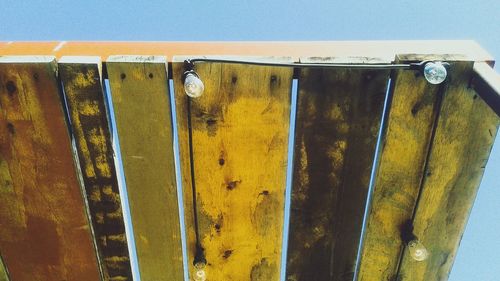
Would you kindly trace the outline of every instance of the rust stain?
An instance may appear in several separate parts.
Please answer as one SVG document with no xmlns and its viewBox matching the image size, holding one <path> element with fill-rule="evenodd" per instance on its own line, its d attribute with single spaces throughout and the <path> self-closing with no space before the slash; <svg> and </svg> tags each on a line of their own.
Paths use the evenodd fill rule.
<svg viewBox="0 0 500 281">
<path fill-rule="evenodd" d="M 76 176 L 68 133 L 65 122 L 53 63 L 23 64 L 10 64 L 2 63 L 0 67 L 0 102 L 2 109 L 0 116 L 0 165 L 2 170 L 0 182 L 9 182 L 10 190 L 7 196 L 0 196 L 0 206 L 7 206 L 10 210 L 0 207 L 1 234 L 0 239 L 0 251 L 13 280 L 83 280 L 94 281 L 100 278 L 94 249 L 85 213 L 85 207 Z M 5 192 L 3 184 L 0 192 Z"/>
</svg>

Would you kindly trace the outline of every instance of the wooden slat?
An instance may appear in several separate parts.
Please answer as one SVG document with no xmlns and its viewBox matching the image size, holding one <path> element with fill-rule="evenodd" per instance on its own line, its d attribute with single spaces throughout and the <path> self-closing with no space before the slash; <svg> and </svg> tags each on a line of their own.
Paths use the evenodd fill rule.
<svg viewBox="0 0 500 281">
<path fill-rule="evenodd" d="M 100 275 L 80 187 L 76 174 L 70 141 L 64 116 L 56 74 L 56 64 L 54 58 L 39 58 L 33 57 L 20 59 L 7 57 L 0 60 L 0 104 L 1 108 L 0 121 L 0 251 L 12 280 L 85 280 L 92 281 L 99 280 Z"/>
<path fill-rule="evenodd" d="M 359 70 L 308 69 L 302 70 L 299 80 L 299 95 L 298 99 L 296 128 L 289 245 L 288 249 L 287 280 L 292 281 L 352 280 L 356 261 L 373 160 L 389 75 L 389 71 Z"/>
<path fill-rule="evenodd" d="M 284 196 L 286 172 L 291 87 L 293 71 L 289 68 L 269 67 L 212 63 L 198 64 L 196 69 L 205 84 L 205 93 L 198 99 L 189 99 L 184 92 L 181 76 L 184 70 L 182 62 L 172 64 L 178 122 L 188 246 L 189 263 L 191 272 L 195 246 L 195 228 L 193 216 L 192 180 L 195 184 L 199 236 L 206 253 L 207 265 L 207 280 L 213 281 L 224 280 L 271 280 L 279 280 L 284 207 Z M 193 155 L 189 154 L 189 121 L 191 125 Z M 190 155 L 193 159 L 194 179 L 191 179 Z"/>
<path fill-rule="evenodd" d="M 447 280 L 471 209 L 492 147 L 500 120 L 493 110 L 468 86 L 472 73 L 472 62 L 464 62 L 452 65 L 450 84 L 445 94 L 440 113 L 423 185 L 414 220 L 415 234 L 429 250 L 430 254 L 428 260 L 421 262 L 414 262 L 405 250 L 400 270 L 400 280 L 420 281 Z"/>
<path fill-rule="evenodd" d="M 8 274 L 7 269 L 6 269 L 2 259 L 0 255 L 0 281 L 9 281 L 9 277 Z"/>
<path fill-rule="evenodd" d="M 358 280 L 362 281 L 381 280 L 391 280 L 396 276 L 402 244 L 400 228 L 407 220 L 411 219 L 416 199 L 418 194 L 433 124 L 435 113 L 436 98 L 439 86 L 429 84 L 418 72 L 399 70 L 393 78 L 393 88 L 391 92 L 392 98 L 390 104 L 387 128 L 384 135 L 378 169 L 374 183 L 374 189 L 361 252 L 361 262 L 359 267 Z"/>
<path fill-rule="evenodd" d="M 168 83 L 165 58 L 157 57 L 112 57 L 108 59 L 107 68 L 110 84 L 123 164 L 123 168 L 127 189 L 138 259 L 141 280 L 170 281 L 178 281 L 183 280 L 182 254 L 173 149 L 171 113 L 168 92 Z"/>
<path fill-rule="evenodd" d="M 64 57 L 59 62 L 59 72 L 64 88 L 64 92 L 67 103 L 72 129 L 74 135 L 79 162 L 88 202 L 99 254 L 101 258 L 101 264 L 104 280 L 132 280 L 130 263 L 117 178 L 113 157 L 113 152 L 102 84 L 101 69 L 101 64 L 98 58 L 82 58 Z"/>
</svg>

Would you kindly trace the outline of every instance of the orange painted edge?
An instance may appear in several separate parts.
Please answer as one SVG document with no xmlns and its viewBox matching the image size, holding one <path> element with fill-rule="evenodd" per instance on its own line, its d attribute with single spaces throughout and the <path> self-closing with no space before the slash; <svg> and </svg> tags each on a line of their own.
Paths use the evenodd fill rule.
<svg viewBox="0 0 500 281">
<path fill-rule="evenodd" d="M 467 56 L 470 60 L 492 62 L 494 58 L 474 41 L 468 40 L 424 40 L 422 41 L 309 41 L 249 42 L 104 42 L 55 41 L 39 42 L 0 42 L 0 55 L 51 55 L 59 58 L 63 56 L 100 56 L 104 63 L 110 55 L 157 55 L 166 56 L 170 61 L 173 56 L 184 55 L 194 55 L 199 56 L 203 55 L 246 56 L 288 56 L 297 59 L 301 57 L 372 57 L 393 60 L 396 54 L 459 54 Z"/>
</svg>

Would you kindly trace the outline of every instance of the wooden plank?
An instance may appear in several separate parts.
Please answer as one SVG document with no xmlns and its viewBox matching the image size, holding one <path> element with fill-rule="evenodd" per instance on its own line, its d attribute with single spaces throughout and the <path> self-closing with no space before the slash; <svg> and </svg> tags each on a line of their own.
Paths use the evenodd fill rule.
<svg viewBox="0 0 500 281">
<path fill-rule="evenodd" d="M 403 245 L 401 238 L 401 226 L 412 217 L 415 202 L 418 195 L 426 155 L 432 130 L 432 126 L 435 115 L 436 98 L 439 86 L 430 84 L 417 72 L 401 70 L 395 72 L 392 85 L 388 120 L 384 134 L 379 163 L 374 183 L 374 189 L 365 231 L 363 244 L 360 255 L 361 259 L 358 272 L 358 280 L 392 280 L 396 276 L 400 253 Z"/>
<path fill-rule="evenodd" d="M 473 77 L 471 83 L 471 85 L 483 100 L 495 111 L 498 116 L 500 116 L 500 76 L 491 66 L 484 62 L 479 62 L 474 64 L 473 71 L 474 69 Z"/>
<path fill-rule="evenodd" d="M 12 280 L 83 280 L 94 281 L 100 279 L 100 275 L 79 182 L 76 175 L 70 140 L 65 120 L 56 73 L 56 64 L 53 58 L 34 57 L 21 59 L 4 57 L 0 59 L 0 183 L 0 251 Z"/>
<path fill-rule="evenodd" d="M 295 140 L 294 167 L 287 268 L 287 280 L 292 281 L 352 280 L 355 267 L 374 155 L 389 75 L 388 70 L 305 69 L 300 73 Z"/>
<path fill-rule="evenodd" d="M 288 68 L 253 66 L 235 64 L 203 63 L 196 66 L 196 70 L 205 84 L 205 93 L 198 99 L 189 99 L 184 92 L 181 76 L 184 70 L 181 57 L 173 65 L 173 72 L 181 158 L 189 260 L 191 275 L 193 269 L 192 264 L 195 252 L 195 229 L 198 228 L 201 243 L 205 250 L 207 262 L 206 272 L 208 280 L 279 280 L 284 208 L 284 202 L 291 89 L 293 70 Z M 194 223 L 192 183 L 195 183 L 198 225 Z M 189 147 L 190 140 L 192 144 L 192 156 Z M 267 58 L 268 62 L 279 58 Z"/>
<path fill-rule="evenodd" d="M 175 55 L 188 54 L 196 56 L 205 55 L 266 56 L 289 56 L 297 58 L 310 56 L 327 57 L 335 56 L 342 57 L 378 57 L 388 60 L 392 60 L 395 54 L 464 54 L 471 60 L 493 62 L 493 57 L 473 40 L 405 40 L 403 41 L 304 41 L 250 42 L 80 42 L 76 41 L 60 42 L 13 42 L 0 48 L 0 55 L 53 55 L 57 57 L 66 56 L 100 56 L 104 62 L 110 55 L 135 55 L 170 54 Z"/>
<path fill-rule="evenodd" d="M 449 85 L 444 97 L 430 154 L 423 185 L 413 221 L 415 234 L 431 253 L 426 261 L 416 262 L 405 252 L 401 264 L 399 280 L 425 281 L 440 280 L 447 280 L 485 168 L 496 134 L 500 119 L 490 107 L 468 86 L 472 73 L 472 62 L 463 62 L 452 65 Z"/>
<path fill-rule="evenodd" d="M 108 58 L 107 68 L 110 84 L 125 177 L 136 246 L 141 279 L 160 281 L 184 280 L 183 274 L 182 253 L 173 149 L 171 113 L 168 92 L 168 83 L 165 57 L 119 57 Z"/>
<path fill-rule="evenodd" d="M 97 244 L 98 253 L 101 259 L 101 264 L 104 280 L 132 280 L 131 269 L 124 223 L 115 165 L 113 158 L 113 149 L 111 144 L 110 129 L 108 121 L 102 84 L 101 65 L 99 58 L 85 57 L 64 57 L 59 62 L 59 74 L 64 87 L 64 91 L 75 141 L 80 166 Z"/>
<path fill-rule="evenodd" d="M 7 269 L 6 269 L 2 259 L 0 255 L 0 281 L 9 281 L 9 278 Z"/>
</svg>

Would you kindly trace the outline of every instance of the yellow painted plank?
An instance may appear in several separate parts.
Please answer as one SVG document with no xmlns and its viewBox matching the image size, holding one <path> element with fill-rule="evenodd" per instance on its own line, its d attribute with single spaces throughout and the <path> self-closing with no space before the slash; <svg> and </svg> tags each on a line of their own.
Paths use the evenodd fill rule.
<svg viewBox="0 0 500 281">
<path fill-rule="evenodd" d="M 418 281 L 447 280 L 479 186 L 495 137 L 500 120 L 493 110 L 468 86 L 472 72 L 472 61 L 452 64 L 449 86 L 445 93 L 429 158 L 429 162 L 413 222 L 415 235 L 419 238 L 431 254 L 426 261 L 415 262 L 405 250 L 400 269 L 400 280 Z"/>
<path fill-rule="evenodd" d="M 0 63 L 0 251 L 11 278 L 17 281 L 30 280 L 71 280 L 94 281 L 100 279 L 100 274 L 80 186 L 75 169 L 71 145 L 62 104 L 56 73 L 56 64 L 54 58 L 43 58 L 35 57 L 15 58 L 1 57 Z"/>
<path fill-rule="evenodd" d="M 375 148 L 380 125 L 389 74 L 386 70 L 302 69 L 299 79 L 299 90 L 295 139 L 294 167 L 287 265 L 287 280 L 294 281 L 351 280 L 354 273 Z M 330 61 L 325 58 L 320 61 L 324 63 Z"/>
<path fill-rule="evenodd" d="M 374 189 L 361 252 L 361 261 L 358 274 L 358 280 L 365 281 L 392 280 L 396 275 L 402 245 L 400 227 L 412 217 L 414 205 L 418 194 L 435 113 L 436 98 L 439 86 L 429 84 L 418 72 L 403 70 L 395 71 L 391 93 L 392 97 L 390 103 L 388 121 L 386 125 L 378 168 L 374 184 Z"/>
<path fill-rule="evenodd" d="M 198 228 L 201 243 L 205 250 L 207 262 L 207 280 L 213 281 L 228 280 L 279 280 L 284 207 L 284 196 L 287 160 L 291 86 L 293 72 L 292 68 L 253 66 L 234 64 L 204 63 L 196 65 L 196 70 L 205 83 L 205 93 L 197 99 L 189 99 L 184 92 L 181 77 L 184 70 L 182 61 L 173 64 L 173 72 L 180 147 L 190 270 L 192 275 L 192 264 L 195 251 L 195 229 Z M 192 183 L 195 183 L 198 225 L 194 225 Z M 191 140 L 193 154 L 188 153 Z M 192 163 L 194 170 L 189 169 Z"/>
<path fill-rule="evenodd" d="M 166 281 L 183 280 L 182 254 L 173 149 L 171 112 L 169 103 L 166 59 L 159 57 L 109 57 L 107 67 L 117 128 L 128 195 L 140 274 L 142 280 Z"/>
<path fill-rule="evenodd" d="M 104 280 L 132 281 L 132 277 L 120 197 L 116 172 L 113 156 L 113 152 L 103 90 L 101 72 L 101 64 L 99 58 L 85 57 L 63 57 L 59 62 L 59 73 L 63 86 L 73 133 L 75 140 L 79 163 L 86 193 L 98 251 L 101 259 L 101 264 Z"/>
</svg>

